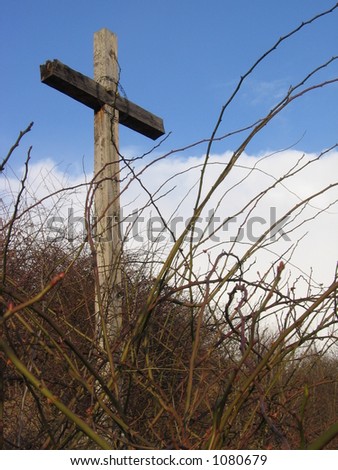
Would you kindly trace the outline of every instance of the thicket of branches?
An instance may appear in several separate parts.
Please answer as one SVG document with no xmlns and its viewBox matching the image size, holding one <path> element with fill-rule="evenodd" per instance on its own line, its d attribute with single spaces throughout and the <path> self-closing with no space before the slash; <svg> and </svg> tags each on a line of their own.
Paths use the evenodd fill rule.
<svg viewBox="0 0 338 470">
<path fill-rule="evenodd" d="M 243 83 L 267 57 L 299 31 L 338 9 L 338 4 L 329 11 L 321 13 L 278 40 L 241 78 L 233 93 L 223 107 L 210 138 L 180 150 L 188 150 L 197 145 L 207 147 L 195 193 L 195 199 L 188 223 L 166 248 L 164 256 L 160 256 L 156 242 L 130 250 L 126 242 L 119 260 L 110 270 L 122 272 L 121 292 L 122 320 L 119 329 L 103 341 L 98 336 L 98 315 L 102 326 L 109 330 L 104 311 L 95 314 L 97 285 L 95 240 L 89 229 L 86 241 L 51 240 L 44 235 L 45 220 L 42 205 L 60 194 L 53 194 L 28 206 L 25 193 L 32 149 L 28 150 L 25 169 L 20 185 L 3 221 L 1 236 L 0 399 L 0 447 L 35 449 L 245 449 L 303 449 L 336 448 L 338 443 L 337 364 L 336 353 L 338 280 L 334 273 L 328 286 L 313 286 L 310 278 L 292 281 L 286 275 L 293 251 L 289 248 L 279 254 L 263 273 L 253 275 L 254 257 L 279 240 L 272 236 L 277 225 L 286 220 L 285 233 L 291 233 L 303 223 L 302 212 L 323 193 L 333 194 L 338 184 L 332 184 L 296 204 L 253 242 L 244 245 L 239 238 L 240 230 L 259 205 L 272 191 L 337 147 L 331 142 L 326 150 L 305 164 L 302 159 L 226 220 L 239 216 L 237 236 L 231 242 L 210 245 L 210 231 L 197 232 L 197 222 L 211 204 L 217 208 L 227 188 L 227 181 L 246 148 L 259 132 L 292 103 L 317 90 L 337 83 L 338 77 L 316 81 L 317 75 L 327 72 L 338 57 L 333 57 L 306 74 L 300 82 L 290 87 L 286 94 L 266 115 L 249 126 L 220 136 L 219 127 L 227 108 L 240 91 Z M 206 177 L 215 141 L 223 141 L 235 134 L 242 135 L 242 141 L 211 185 Z M 175 151 L 136 167 L 121 154 L 121 192 L 127 191 L 131 181 L 141 182 L 142 174 Z M 31 128 L 31 124 L 20 136 L 0 165 L 3 176 L 14 151 Z M 157 205 L 158 194 L 147 194 L 149 198 L 145 206 L 154 210 L 167 228 L 167 221 Z M 91 192 L 98 182 L 97 176 L 88 186 L 87 205 L 84 212 L 90 226 Z M 32 214 L 37 232 L 25 230 Z M 213 228 L 218 232 L 226 219 Z M 321 213 L 322 209 L 314 212 L 312 218 Z M 333 195 L 329 205 L 337 203 Z M 36 226 L 36 213 L 41 222 Z"/>
</svg>

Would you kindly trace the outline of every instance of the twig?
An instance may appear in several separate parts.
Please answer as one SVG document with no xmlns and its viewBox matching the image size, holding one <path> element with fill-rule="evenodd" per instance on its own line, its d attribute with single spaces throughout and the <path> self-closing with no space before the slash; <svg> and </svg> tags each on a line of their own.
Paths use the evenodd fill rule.
<svg viewBox="0 0 338 470">
<path fill-rule="evenodd" d="M 14 150 L 18 147 L 23 136 L 29 132 L 32 128 L 34 124 L 34 122 L 31 122 L 27 128 L 23 131 L 21 131 L 15 143 L 11 148 L 8 153 L 6 157 L 5 157 L 0 165 L 0 172 L 2 172 L 4 170 L 5 166 L 6 165 Z"/>
<path fill-rule="evenodd" d="M 22 195 L 25 189 L 25 184 L 27 179 L 28 173 L 28 165 L 31 157 L 31 153 L 32 147 L 30 147 L 28 151 L 27 157 L 25 163 L 25 169 L 23 177 L 21 181 L 21 188 L 17 196 L 12 217 L 9 224 L 8 231 L 5 242 L 4 247 L 3 253 L 2 274 L 2 284 L 4 285 L 6 280 L 7 260 L 7 256 L 9 244 L 10 244 L 11 236 L 14 224 L 15 223 Z"/>
</svg>

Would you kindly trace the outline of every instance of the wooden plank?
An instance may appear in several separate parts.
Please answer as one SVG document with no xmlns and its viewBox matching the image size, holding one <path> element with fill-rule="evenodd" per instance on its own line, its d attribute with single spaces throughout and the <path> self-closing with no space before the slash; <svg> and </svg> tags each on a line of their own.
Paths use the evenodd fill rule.
<svg viewBox="0 0 338 470">
<path fill-rule="evenodd" d="M 119 144 L 119 110 L 105 105 L 95 112 L 94 121 L 94 169 L 96 185 L 94 199 L 97 222 L 96 231 L 97 235 L 96 239 L 97 263 L 99 285 L 96 285 L 96 311 L 98 322 L 98 332 L 102 332 L 102 316 L 104 319 L 110 344 L 120 331 L 122 323 L 122 277 L 121 266 L 122 244 L 120 233 L 120 157 L 118 152 Z M 104 28 L 94 34 L 94 78 L 96 83 L 108 90 L 115 96 L 118 80 L 117 51 L 117 36 Z M 99 339 L 104 340 L 101 333 Z M 108 346 L 103 341 L 102 346 Z"/>
<path fill-rule="evenodd" d="M 40 66 L 41 80 L 44 83 L 60 91 L 76 100 L 97 111 L 105 104 L 116 108 L 119 112 L 119 122 L 125 126 L 134 130 L 154 140 L 165 134 L 163 120 L 157 116 L 126 99 L 118 95 L 116 96 L 94 80 L 74 70 L 57 60 L 52 60 Z"/>
</svg>

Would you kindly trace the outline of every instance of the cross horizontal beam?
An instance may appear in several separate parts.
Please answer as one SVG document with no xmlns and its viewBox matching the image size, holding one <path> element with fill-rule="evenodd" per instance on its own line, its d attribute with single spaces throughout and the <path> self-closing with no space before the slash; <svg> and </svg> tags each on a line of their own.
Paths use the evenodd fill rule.
<svg viewBox="0 0 338 470">
<path fill-rule="evenodd" d="M 92 79 L 74 70 L 57 60 L 52 60 L 40 66 L 41 80 L 44 83 L 58 90 L 91 108 L 95 111 L 101 109 L 103 105 L 110 105 L 119 111 L 119 122 L 125 126 L 134 130 L 154 140 L 161 136 L 165 133 L 164 127 L 162 119 L 141 107 L 122 97 L 111 93 L 101 85 Z"/>
</svg>

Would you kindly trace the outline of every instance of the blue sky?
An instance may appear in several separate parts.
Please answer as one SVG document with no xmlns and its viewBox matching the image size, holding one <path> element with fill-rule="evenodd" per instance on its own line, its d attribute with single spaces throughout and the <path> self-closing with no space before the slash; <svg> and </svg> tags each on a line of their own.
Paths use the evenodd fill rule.
<svg viewBox="0 0 338 470">
<path fill-rule="evenodd" d="M 39 65 L 50 59 L 56 59 L 89 76 L 93 76 L 93 34 L 104 26 L 118 35 L 121 84 L 129 99 L 163 118 L 166 130 L 172 134 L 155 153 L 178 149 L 210 136 L 222 106 L 231 94 L 239 79 L 265 51 L 269 49 L 279 38 L 316 14 L 333 6 L 335 0 L 162 0 L 60 0 L 53 2 L 38 0 L 0 0 L 1 111 L 0 116 L 0 157 L 5 155 L 20 131 L 33 121 L 35 125 L 11 160 L 0 186 L 6 196 L 16 193 L 28 147 L 33 145 L 28 187 L 28 193 L 39 199 L 54 190 L 84 182 L 83 168 L 90 180 L 93 167 L 93 114 L 92 110 L 40 82 Z M 221 209 L 227 215 L 235 203 L 242 202 L 265 181 L 260 177 L 274 174 L 277 179 L 305 152 L 305 161 L 311 160 L 313 155 L 337 143 L 338 105 L 338 88 L 336 84 L 305 96 L 292 104 L 284 111 L 250 143 L 239 164 L 249 169 L 259 164 L 266 172 L 252 172 L 251 178 L 242 183 L 238 195 Z M 265 116 L 281 97 L 315 68 L 337 54 L 338 36 L 338 7 L 333 14 L 320 19 L 283 44 L 260 65 L 244 84 L 240 92 L 223 117 L 218 136 L 246 126 Z M 316 226 L 310 215 L 311 234 L 296 260 L 307 273 L 312 266 L 317 266 L 320 278 L 331 279 L 337 258 L 337 208 L 330 202 L 338 200 L 336 186 L 314 205 L 322 214 Z M 207 146 L 203 144 L 162 162 L 143 175 L 143 182 L 153 194 L 167 177 L 179 170 L 186 177 L 179 179 L 176 200 L 173 193 L 161 199 L 163 213 L 168 214 L 190 191 L 194 184 L 190 171 L 190 167 L 201 165 Z M 312 166 L 308 174 L 299 173 L 280 196 L 277 191 L 267 197 L 266 204 L 284 213 L 301 199 L 337 181 L 337 150 Z M 137 156 L 152 149 L 154 142 L 120 125 L 120 148 L 122 153 Z M 217 179 L 219 170 L 239 142 L 238 136 L 215 144 L 212 151 L 215 165 L 211 165 L 209 187 Z M 312 82 L 338 78 L 338 59 Z M 67 193 L 60 203 L 64 212 L 78 203 L 76 195 Z M 138 205 L 140 189 L 136 184 L 124 197 Z M 320 249 L 313 250 L 320 237 L 322 241 Z M 182 210 L 184 217 L 189 217 L 191 212 Z M 286 153 L 274 151 L 291 148 Z"/>
<path fill-rule="evenodd" d="M 264 51 L 281 36 L 315 14 L 334 5 L 333 0 L 286 0 L 279 2 L 268 0 L 92 0 L 60 0 L 56 2 L 16 0 L 10 1 L 0 0 L 1 9 L 0 22 L 1 90 L 0 139 L 1 154 L 5 154 L 19 132 L 31 121 L 36 122 L 33 131 L 25 140 L 26 145 L 33 144 L 33 161 L 50 157 L 72 172 L 80 172 L 83 159 L 87 169 L 91 169 L 93 154 L 93 116 L 91 110 L 45 85 L 40 83 L 39 65 L 50 59 L 56 59 L 92 77 L 93 33 L 104 26 L 118 35 L 122 85 L 128 98 L 163 118 L 166 130 L 173 133 L 163 146 L 163 151 L 178 148 L 209 136 L 222 106 L 240 77 Z M 225 133 L 246 125 L 263 116 L 290 85 L 296 83 L 313 68 L 337 53 L 338 10 L 298 35 L 274 53 L 256 70 L 224 117 L 220 132 Z M 337 142 L 337 107 L 338 87 L 334 86 L 311 95 L 294 104 L 254 141 L 248 150 L 252 154 L 288 147 L 301 139 L 295 148 L 310 152 L 320 150 Z M 120 136 L 121 148 L 142 153 L 154 145 L 151 141 L 121 126 Z M 215 151 L 231 150 L 236 142 L 230 140 L 215 147 Z M 329 78 L 337 77 L 337 63 L 320 77 Z M 19 151 L 11 165 L 21 162 L 22 155 Z M 201 155 L 206 148 L 201 147 L 191 152 Z"/>
</svg>

